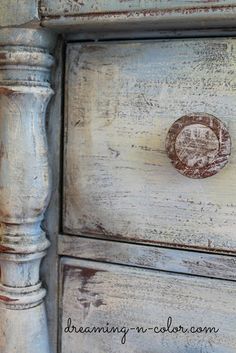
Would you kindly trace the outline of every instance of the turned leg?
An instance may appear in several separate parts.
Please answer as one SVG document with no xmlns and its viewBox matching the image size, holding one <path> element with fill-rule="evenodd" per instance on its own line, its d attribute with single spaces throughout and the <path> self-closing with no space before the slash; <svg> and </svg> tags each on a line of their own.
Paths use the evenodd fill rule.
<svg viewBox="0 0 236 353">
<path fill-rule="evenodd" d="M 0 353 L 49 353 L 49 347 L 44 300 L 46 292 L 42 287 L 39 277 L 39 271 L 41 260 L 45 256 L 49 243 L 40 225 L 50 197 L 50 176 L 48 164 L 47 147 L 45 132 L 45 111 L 50 98 L 53 92 L 49 84 L 50 70 L 53 63 L 53 58 L 49 53 L 54 41 L 53 35 L 44 30 L 14 29 L 0 29 L 0 271 Z"/>
</svg>

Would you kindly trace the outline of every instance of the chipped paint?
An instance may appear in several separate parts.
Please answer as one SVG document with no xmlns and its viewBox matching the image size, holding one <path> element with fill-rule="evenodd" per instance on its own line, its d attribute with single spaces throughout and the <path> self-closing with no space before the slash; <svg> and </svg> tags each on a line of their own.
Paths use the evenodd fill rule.
<svg viewBox="0 0 236 353">
<path fill-rule="evenodd" d="M 8 253 L 9 252 L 15 252 L 15 249 L 8 246 L 0 245 L 0 252 L 4 253 L 4 252 Z"/>
<path fill-rule="evenodd" d="M 17 92 L 16 92 L 12 89 L 5 87 L 0 87 L 0 95 L 11 96 L 15 94 L 17 94 Z"/>
<path fill-rule="evenodd" d="M 52 57 L 48 54 L 47 46 L 52 45 L 51 41 L 53 37 L 44 30 L 35 30 L 28 28 L 5 28 L 0 30 L 0 176 L 0 262 L 1 272 L 0 295 L 0 338 L 1 352 L 47 353 L 51 350 L 49 346 L 44 298 L 46 294 L 39 277 L 39 271 L 41 260 L 46 254 L 49 242 L 40 226 L 41 221 L 49 200 L 50 189 L 46 139 L 45 132 L 45 114 L 46 106 L 52 94 L 49 81 L 50 76 L 49 67 L 53 64 Z M 1 10 L 4 5 L 0 4 L 0 19 L 2 15 Z M 22 341 L 26 331 L 27 334 Z"/>
<path fill-rule="evenodd" d="M 0 295 L 0 301 L 2 301 L 8 303 L 16 302 L 20 299 L 15 299 L 7 297 L 8 296 Z"/>
<path fill-rule="evenodd" d="M 120 326 L 133 327 L 140 326 L 149 327 L 153 324 L 165 323 L 169 314 L 178 325 L 192 326 L 195 321 L 199 325 L 203 323 L 207 325 L 214 323 L 215 327 L 220 327 L 219 333 L 215 335 L 208 335 L 204 343 L 200 343 L 200 351 L 203 345 L 205 353 L 212 352 L 212 347 L 216 350 L 234 353 L 236 348 L 236 338 L 234 329 L 236 321 L 236 310 L 235 301 L 236 289 L 234 283 L 229 281 L 222 281 L 194 276 L 183 276 L 183 275 L 118 265 L 76 259 L 64 258 L 63 262 L 67 264 L 73 264 L 73 269 L 66 279 L 63 296 L 61 296 L 61 323 L 67 322 L 68 317 L 72 318 L 74 324 L 79 327 L 110 326 Z M 143 346 L 146 352 L 156 352 L 165 353 L 174 352 L 189 353 L 189 349 L 199 352 L 199 336 L 191 334 L 181 335 L 168 335 L 168 339 L 161 335 L 143 334 L 139 336 L 132 333 L 127 338 L 128 344 L 135 348 L 135 352 L 143 352 Z M 119 336 L 113 335 L 89 335 L 86 340 L 82 334 L 67 334 L 61 330 L 61 352 L 66 353 L 70 350 L 76 352 L 81 345 L 85 351 L 92 352 L 96 351 L 114 353 L 123 352 L 125 347 L 120 344 Z M 105 306 L 88 306 L 91 301 L 90 292 L 85 293 L 83 304 L 87 298 L 86 308 L 78 302 L 78 287 L 80 283 L 74 274 L 82 267 L 92 268 L 100 272 L 99 280 L 92 282 L 90 289 L 97 294 L 100 300 L 106 302 Z"/>
<path fill-rule="evenodd" d="M 116 43 L 102 43 L 70 44 L 68 51 L 67 103 L 68 123 L 66 130 L 65 153 L 63 231 L 67 233 L 172 247 L 201 249 L 205 251 L 219 252 L 226 251 L 235 252 L 236 240 L 234 232 L 236 208 L 235 199 L 235 158 L 233 153 L 226 167 L 212 178 L 205 178 L 209 169 L 204 173 L 201 169 L 201 179 L 185 178 L 172 167 L 165 150 L 166 134 L 178 116 L 183 116 L 193 111 L 204 111 L 220 118 L 221 122 L 208 116 L 201 130 L 201 143 L 204 147 L 204 139 L 210 137 L 207 149 L 202 148 L 203 155 L 198 153 L 198 163 L 206 167 L 210 160 L 213 173 L 228 160 L 231 148 L 229 135 L 225 126 L 229 127 L 230 135 L 233 141 L 236 129 L 234 117 L 236 113 L 235 84 L 234 75 L 236 55 L 235 40 L 230 38 L 192 39 L 124 42 Z M 181 155 L 182 143 L 189 131 L 185 130 L 184 138 L 179 140 L 178 151 Z M 189 151 L 185 151 L 182 158 L 188 159 Z M 74 126 L 79 119 L 84 123 Z M 89 48 L 94 46 L 95 50 L 91 52 Z M 198 126 L 195 133 L 200 133 Z M 228 184 L 224 183 L 227 176 Z M 211 240 L 210 247 L 207 239 Z M 209 131 L 207 124 L 211 126 Z"/>
</svg>

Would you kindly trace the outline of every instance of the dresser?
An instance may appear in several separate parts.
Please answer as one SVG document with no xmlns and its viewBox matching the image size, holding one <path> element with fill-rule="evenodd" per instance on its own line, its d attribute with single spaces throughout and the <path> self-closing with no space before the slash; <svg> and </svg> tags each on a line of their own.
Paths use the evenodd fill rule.
<svg viewBox="0 0 236 353">
<path fill-rule="evenodd" d="M 34 3 L 24 0 L 20 8 L 15 0 L 9 4 L 4 0 L 0 7 L 0 132 L 1 159 L 0 180 L 0 353 L 234 353 L 236 349 L 236 257 L 236 185 L 235 181 L 236 165 L 236 5 L 234 1 L 110 1 L 102 0 L 72 1 L 44 0 Z"/>
</svg>

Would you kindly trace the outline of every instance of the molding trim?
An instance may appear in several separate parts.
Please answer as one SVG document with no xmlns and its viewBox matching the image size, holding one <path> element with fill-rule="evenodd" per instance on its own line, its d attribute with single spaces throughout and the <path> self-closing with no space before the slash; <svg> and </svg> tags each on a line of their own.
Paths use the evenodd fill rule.
<svg viewBox="0 0 236 353">
<path fill-rule="evenodd" d="M 187 1 L 181 4 L 177 1 L 170 2 L 166 1 L 162 4 L 152 1 L 144 1 L 142 6 L 139 1 L 133 0 L 132 8 L 130 2 L 115 3 L 117 1 L 104 1 L 102 6 L 98 0 L 84 1 L 84 6 L 79 3 L 72 5 L 71 2 L 56 0 L 42 0 L 39 11 L 41 15 L 41 25 L 62 32 L 73 32 L 87 33 L 88 36 L 92 33 L 98 32 L 103 33 L 109 32 L 118 33 L 120 38 L 124 37 L 125 32 L 129 32 L 129 36 L 141 31 L 148 36 L 152 36 L 152 31 L 157 31 L 203 29 L 235 28 L 236 22 L 236 5 L 229 1 L 221 2 L 215 1 L 205 2 Z"/>
<path fill-rule="evenodd" d="M 59 234 L 58 243 L 58 255 L 87 260 L 91 260 L 99 262 L 110 263 L 157 270 L 168 272 L 212 278 L 222 279 L 236 281 L 236 258 L 232 255 L 216 254 L 204 252 L 184 250 L 174 248 L 156 247 L 142 244 L 123 242 L 111 240 L 98 239 L 82 236 L 75 236 L 63 234 Z"/>
<path fill-rule="evenodd" d="M 41 260 L 46 254 L 49 242 L 40 226 L 49 201 L 51 187 L 45 126 L 45 114 L 47 105 L 53 92 L 50 86 L 50 70 L 53 63 L 53 57 L 48 53 L 52 50 L 55 40 L 54 35 L 46 30 L 22 29 L 0 29 L 0 176 L 0 267 L 1 271 L 0 280 L 0 353 L 50 353 L 44 302 L 46 291 L 42 286 L 39 277 L 39 271 Z"/>
</svg>

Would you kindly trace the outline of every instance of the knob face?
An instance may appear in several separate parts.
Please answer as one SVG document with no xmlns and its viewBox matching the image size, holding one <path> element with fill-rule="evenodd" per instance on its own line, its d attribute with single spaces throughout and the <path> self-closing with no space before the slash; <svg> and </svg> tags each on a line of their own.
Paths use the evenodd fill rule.
<svg viewBox="0 0 236 353">
<path fill-rule="evenodd" d="M 167 133 L 166 142 L 166 148 L 167 154 L 175 168 L 182 174 L 191 178 L 205 178 L 213 175 L 217 173 L 227 164 L 231 149 L 231 141 L 229 133 L 225 125 L 217 118 L 212 115 L 204 113 L 194 113 L 182 117 L 174 122 Z"/>
</svg>

